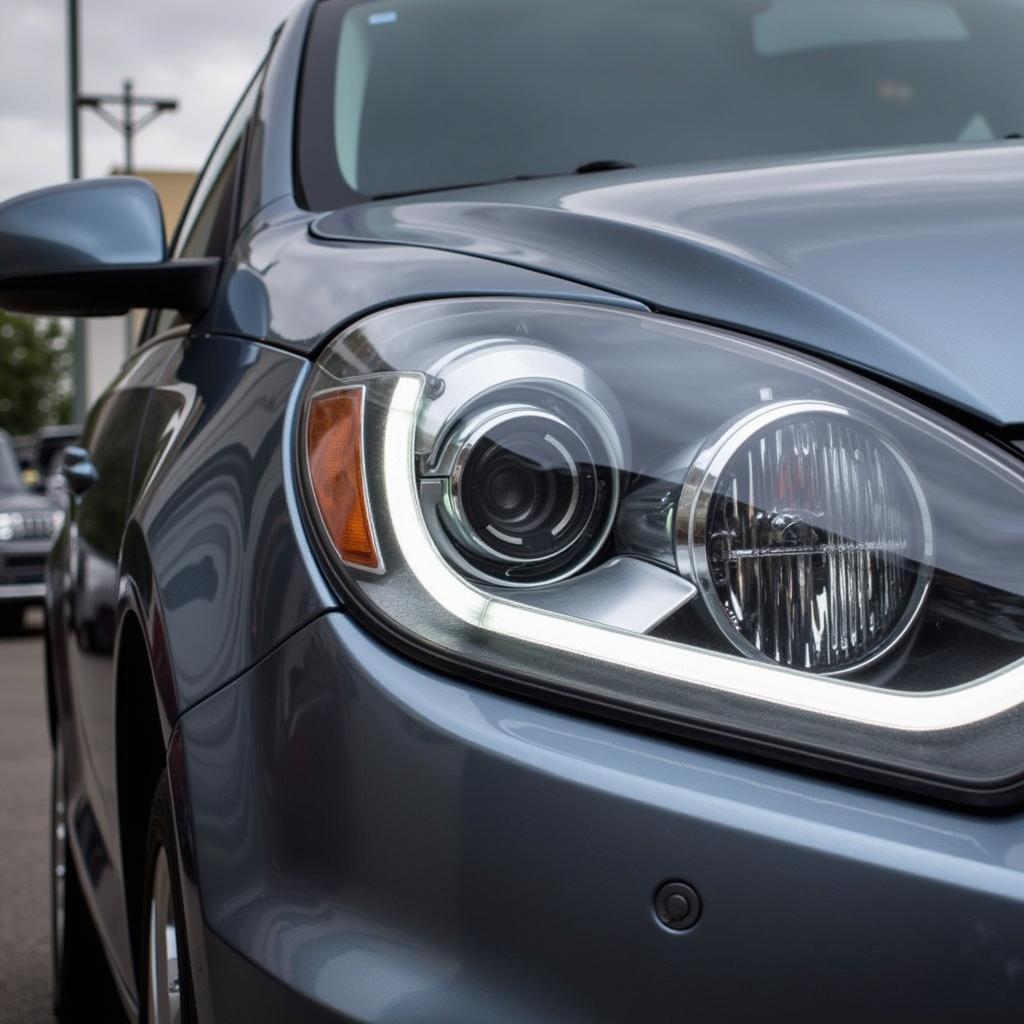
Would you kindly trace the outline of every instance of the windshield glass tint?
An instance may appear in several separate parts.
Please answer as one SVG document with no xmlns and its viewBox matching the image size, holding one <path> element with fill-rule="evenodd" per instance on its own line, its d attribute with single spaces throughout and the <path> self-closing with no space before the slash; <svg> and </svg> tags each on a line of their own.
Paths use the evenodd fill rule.
<svg viewBox="0 0 1024 1024">
<path fill-rule="evenodd" d="M 643 166 L 989 141 L 1024 132 L 1024 0 L 522 0 L 404 0 L 353 4 L 336 0 L 323 6 L 314 33 L 313 105 L 323 112 L 303 153 L 314 155 L 317 192 L 332 178 L 336 190 L 378 196 L 537 175 L 570 173 L 590 163 L 612 161 Z"/>
</svg>

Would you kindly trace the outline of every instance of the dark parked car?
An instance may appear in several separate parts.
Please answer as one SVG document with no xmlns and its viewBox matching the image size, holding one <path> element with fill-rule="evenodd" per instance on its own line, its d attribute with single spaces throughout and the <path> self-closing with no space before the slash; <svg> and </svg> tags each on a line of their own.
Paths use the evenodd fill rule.
<svg viewBox="0 0 1024 1024">
<path fill-rule="evenodd" d="M 43 604 L 45 593 L 44 573 L 46 558 L 54 536 L 62 524 L 63 512 L 48 498 L 31 493 L 24 483 L 12 442 L 6 432 L 0 431 L 0 634 L 15 632 L 21 628 L 25 607 Z"/>
<path fill-rule="evenodd" d="M 1006 0 L 722 0 L 718 2 L 539 0 L 307 1 L 283 27 L 215 147 L 168 254 L 155 195 L 135 179 L 81 183 L 29 195 L 0 207 L 0 305 L 28 312 L 95 315 L 151 308 L 137 352 L 89 414 L 80 444 L 64 456 L 72 508 L 49 562 L 48 684 L 54 752 L 54 946 L 61 1019 L 98 1019 L 107 964 L 124 1008 L 142 1020 L 320 1022 L 1020 1021 L 1024 998 L 1024 156 L 1024 5 Z"/>
</svg>

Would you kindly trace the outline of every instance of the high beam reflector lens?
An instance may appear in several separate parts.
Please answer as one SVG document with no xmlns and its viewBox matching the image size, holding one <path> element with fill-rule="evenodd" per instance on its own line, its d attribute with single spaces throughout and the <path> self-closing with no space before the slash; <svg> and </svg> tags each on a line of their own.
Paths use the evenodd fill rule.
<svg viewBox="0 0 1024 1024">
<path fill-rule="evenodd" d="M 784 403 L 759 411 L 735 424 L 713 443 L 703 463 L 707 471 L 689 493 L 696 496 L 688 514 L 690 559 L 710 612 L 731 641 L 741 650 L 793 668 L 832 673 L 860 668 L 889 651 L 910 628 L 921 606 L 930 577 L 931 525 L 921 489 L 906 460 L 881 435 L 839 407 L 796 408 Z"/>
</svg>

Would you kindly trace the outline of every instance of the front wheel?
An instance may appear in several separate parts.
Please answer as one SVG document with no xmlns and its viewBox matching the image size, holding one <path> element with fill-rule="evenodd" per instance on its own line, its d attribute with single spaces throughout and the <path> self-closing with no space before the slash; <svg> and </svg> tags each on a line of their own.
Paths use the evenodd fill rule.
<svg viewBox="0 0 1024 1024">
<path fill-rule="evenodd" d="M 20 604 L 13 604 L 5 603 L 0 605 L 0 636 L 16 636 L 22 634 L 24 619 L 24 607 Z"/>
<path fill-rule="evenodd" d="M 142 927 L 139 933 L 145 943 L 144 958 L 144 990 L 140 996 L 146 1007 L 145 1024 L 193 1024 L 195 1017 L 189 975 L 182 899 L 169 788 L 165 772 L 158 784 L 151 807 L 147 853 L 147 873 Z"/>
<path fill-rule="evenodd" d="M 59 731 L 54 748 L 51 784 L 51 825 L 50 834 L 51 856 L 51 941 L 54 1012 L 61 1024 L 82 1024 L 97 1020 L 124 1021 L 123 1011 L 89 911 L 69 845 L 68 792 L 65 755 Z"/>
</svg>

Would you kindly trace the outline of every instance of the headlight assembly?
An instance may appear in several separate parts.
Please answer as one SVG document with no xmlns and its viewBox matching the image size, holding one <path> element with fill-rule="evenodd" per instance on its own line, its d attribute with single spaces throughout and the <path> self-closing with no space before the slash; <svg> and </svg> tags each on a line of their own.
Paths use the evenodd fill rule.
<svg viewBox="0 0 1024 1024">
<path fill-rule="evenodd" d="M 24 520 L 20 513 L 0 513 L 0 541 L 8 541 L 24 535 Z"/>
<path fill-rule="evenodd" d="M 1024 780 L 1024 516 L 1024 478 L 1019 460 L 916 404 L 818 361 L 716 329 L 604 307 L 523 300 L 453 300 L 407 306 L 373 315 L 340 335 L 325 352 L 310 384 L 299 442 L 308 502 L 325 560 L 355 610 L 408 649 L 458 671 L 672 731 L 979 803 L 1015 799 Z"/>
<path fill-rule="evenodd" d="M 0 512 L 0 542 L 15 540 L 37 540 L 50 538 L 59 532 L 64 520 L 64 513 L 59 510 L 32 510 L 24 512 Z"/>
</svg>

